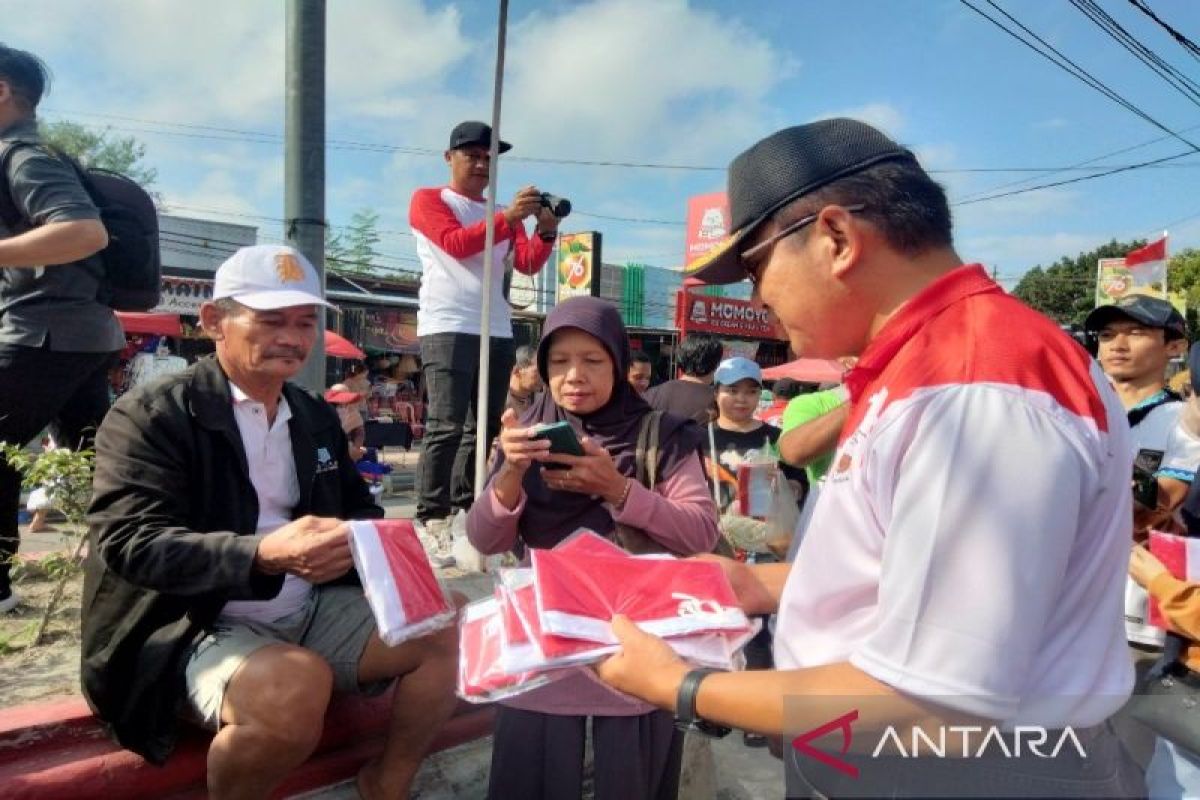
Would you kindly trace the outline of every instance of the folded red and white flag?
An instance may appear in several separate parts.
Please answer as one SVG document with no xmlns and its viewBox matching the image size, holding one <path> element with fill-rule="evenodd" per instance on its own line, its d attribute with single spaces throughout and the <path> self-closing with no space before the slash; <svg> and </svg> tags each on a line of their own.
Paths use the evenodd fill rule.
<svg viewBox="0 0 1200 800">
<path fill-rule="evenodd" d="M 470 702 L 479 703 L 494 701 L 526 692 L 544 685 L 557 678 L 557 673 L 541 674 L 529 671 L 508 673 L 503 669 L 500 658 L 503 629 L 499 606 L 493 597 L 468 604 L 462 611 L 460 626 L 459 665 L 457 688 L 458 696 Z"/>
<path fill-rule="evenodd" d="M 1150 552 L 1157 557 L 1175 578 L 1192 582 L 1200 582 L 1200 539 L 1155 531 L 1151 531 L 1149 541 Z M 1149 607 L 1149 623 L 1164 630 L 1170 630 L 1157 601 L 1151 596 Z"/>
<path fill-rule="evenodd" d="M 743 632 L 750 626 L 719 563 L 665 558 L 635 558 L 628 556 L 601 556 L 568 551 L 534 549 L 531 556 L 538 615 L 544 633 L 608 644 L 617 644 L 609 626 L 613 617 L 622 613 L 647 632 L 664 637 L 725 630 Z"/>
<path fill-rule="evenodd" d="M 397 520 L 354 521 L 350 523 L 350 542 L 353 559 L 375 619 L 380 638 L 390 646 L 444 628 L 454 621 L 455 611 L 431 566 L 411 521 Z"/>
</svg>

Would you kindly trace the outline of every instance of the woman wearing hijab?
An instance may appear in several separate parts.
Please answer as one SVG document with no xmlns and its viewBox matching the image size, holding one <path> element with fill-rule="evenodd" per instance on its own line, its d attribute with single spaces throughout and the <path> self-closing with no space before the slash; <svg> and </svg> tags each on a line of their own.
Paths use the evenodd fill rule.
<svg viewBox="0 0 1200 800">
<path fill-rule="evenodd" d="M 467 516 L 467 534 L 476 548 L 487 555 L 518 547 L 551 548 L 581 527 L 614 537 L 618 524 L 639 529 L 663 549 L 684 555 L 710 551 L 719 537 L 716 515 L 700 461 L 702 433 L 692 421 L 664 414 L 660 424 L 659 481 L 653 491 L 634 480 L 636 444 L 642 420 L 652 410 L 625 379 L 629 363 L 628 337 L 615 306 L 589 296 L 566 301 L 549 313 L 537 355 L 538 370 L 548 389 L 520 418 L 509 409 L 502 420 L 500 455 L 484 491 Z M 676 797 L 683 737 L 675 730 L 671 714 L 606 688 L 586 669 L 537 690 L 503 701 L 497 712 L 488 798 L 579 798 L 582 791 L 587 720 L 591 719 L 596 800 L 653 800 Z M 566 420 L 581 437 L 584 456 L 551 455 L 548 441 L 532 438 L 534 425 Z M 545 470 L 550 462 L 566 468 Z"/>
</svg>

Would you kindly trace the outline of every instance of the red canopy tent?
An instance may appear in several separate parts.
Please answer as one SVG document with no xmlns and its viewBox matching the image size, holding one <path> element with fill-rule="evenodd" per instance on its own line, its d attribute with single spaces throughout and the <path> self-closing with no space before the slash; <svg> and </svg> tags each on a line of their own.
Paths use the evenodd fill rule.
<svg viewBox="0 0 1200 800">
<path fill-rule="evenodd" d="M 325 330 L 324 343 L 326 354 L 335 357 L 349 359 L 365 359 L 365 353 L 345 338 L 333 331 Z"/>
<path fill-rule="evenodd" d="M 763 371 L 763 377 L 767 380 L 777 380 L 783 378 L 790 378 L 801 382 L 812 383 L 841 382 L 844 370 L 841 364 L 835 360 L 808 358 L 801 358 L 784 364 L 769 368 Z"/>
<path fill-rule="evenodd" d="M 179 315 L 166 313 L 126 312 L 118 311 L 116 315 L 124 331 L 128 333 L 150 334 L 177 337 L 182 336 L 182 328 Z"/>
</svg>

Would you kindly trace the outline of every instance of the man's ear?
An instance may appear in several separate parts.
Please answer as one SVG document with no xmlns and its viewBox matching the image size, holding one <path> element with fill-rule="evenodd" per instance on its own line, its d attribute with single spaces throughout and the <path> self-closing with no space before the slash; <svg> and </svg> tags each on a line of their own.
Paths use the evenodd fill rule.
<svg viewBox="0 0 1200 800">
<path fill-rule="evenodd" d="M 1 104 L 13 101 L 15 97 L 12 91 L 11 84 L 6 80 L 0 79 L 0 104 Z"/>
<path fill-rule="evenodd" d="M 821 210 L 815 223 L 815 228 L 825 238 L 826 246 L 824 252 L 829 259 L 832 274 L 838 277 L 842 277 L 859 262 L 865 242 L 865 232 L 851 212 L 840 206 L 830 205 Z"/>
<path fill-rule="evenodd" d="M 1180 338 L 1167 342 L 1166 347 L 1167 352 L 1172 358 L 1181 357 L 1187 353 L 1188 345 L 1186 339 Z"/>
<path fill-rule="evenodd" d="M 215 341 L 220 341 L 224 338 L 221 330 L 220 323 L 224 316 L 224 312 L 214 303 L 210 302 L 206 302 L 201 305 L 199 315 L 201 327 L 208 337 Z"/>
<path fill-rule="evenodd" d="M 447 164 L 451 163 L 452 150 L 445 150 L 444 153 L 444 159 Z"/>
</svg>

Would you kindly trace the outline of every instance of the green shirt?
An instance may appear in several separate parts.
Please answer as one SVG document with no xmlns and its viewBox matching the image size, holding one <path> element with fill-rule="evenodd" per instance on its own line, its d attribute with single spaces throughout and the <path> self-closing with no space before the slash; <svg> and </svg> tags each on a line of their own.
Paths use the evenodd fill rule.
<svg viewBox="0 0 1200 800">
<path fill-rule="evenodd" d="M 784 433 L 802 424 L 817 418 L 835 409 L 844 402 L 842 389 L 830 389 L 823 391 L 800 395 L 792 399 L 786 407 L 781 420 L 781 428 Z M 832 452 L 813 461 L 805 468 L 811 485 L 815 485 L 824 475 L 832 464 L 833 454 Z"/>
</svg>

